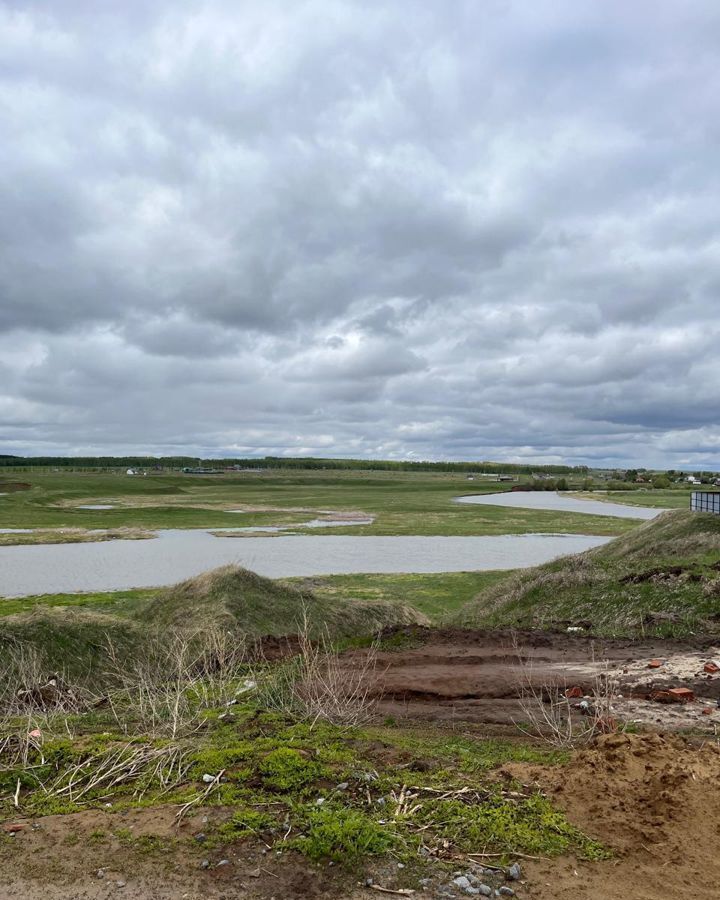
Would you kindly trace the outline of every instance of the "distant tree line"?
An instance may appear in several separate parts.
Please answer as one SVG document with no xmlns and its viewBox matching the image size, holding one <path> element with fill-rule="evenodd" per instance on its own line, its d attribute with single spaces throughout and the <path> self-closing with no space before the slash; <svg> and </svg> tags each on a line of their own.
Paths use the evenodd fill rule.
<svg viewBox="0 0 720 900">
<path fill-rule="evenodd" d="M 138 456 L 116 457 L 27 457 L 0 455 L 0 468 L 110 469 L 117 468 L 137 468 L 151 470 L 155 468 L 181 469 L 185 467 L 205 466 L 218 468 L 281 469 L 403 471 L 428 471 L 499 474 L 531 474 L 541 469 L 543 473 L 584 475 L 588 471 L 587 467 L 575 467 L 559 465 L 538 465 L 502 463 L 486 461 L 448 462 L 376 460 L 355 459 L 293 458 L 280 457 L 204 459 L 196 457 L 142 457 Z"/>
</svg>

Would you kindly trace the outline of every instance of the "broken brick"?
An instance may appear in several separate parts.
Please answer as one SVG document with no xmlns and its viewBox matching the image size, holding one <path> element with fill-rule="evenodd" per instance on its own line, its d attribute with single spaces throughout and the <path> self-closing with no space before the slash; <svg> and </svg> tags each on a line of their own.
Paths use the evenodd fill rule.
<svg viewBox="0 0 720 900">
<path fill-rule="evenodd" d="M 710 715 L 713 713 L 713 709 L 709 707 L 703 708 L 702 715 Z"/>
<path fill-rule="evenodd" d="M 20 823 L 7 823 L 2 826 L 3 832 L 11 834 L 16 833 L 22 831 L 25 827 L 25 825 Z"/>
<path fill-rule="evenodd" d="M 692 702 L 695 698 L 693 691 L 687 688 L 672 688 L 674 689 L 652 691 L 649 696 L 649 699 L 656 702 L 671 703 L 685 703 Z"/>
<path fill-rule="evenodd" d="M 695 697 L 694 692 L 688 688 L 672 688 L 667 692 L 678 702 L 686 703 L 694 701 Z"/>
<path fill-rule="evenodd" d="M 565 690 L 565 694 L 566 698 L 571 699 L 576 699 L 581 698 L 585 695 L 582 690 L 579 686 L 574 686 Z"/>
<path fill-rule="evenodd" d="M 647 667 L 652 669 L 656 668 L 660 668 L 664 663 L 661 659 L 653 659 L 648 662 Z"/>
<path fill-rule="evenodd" d="M 720 672 L 720 667 L 715 662 L 711 661 L 704 664 L 704 672 L 708 673 L 713 674 Z"/>
</svg>

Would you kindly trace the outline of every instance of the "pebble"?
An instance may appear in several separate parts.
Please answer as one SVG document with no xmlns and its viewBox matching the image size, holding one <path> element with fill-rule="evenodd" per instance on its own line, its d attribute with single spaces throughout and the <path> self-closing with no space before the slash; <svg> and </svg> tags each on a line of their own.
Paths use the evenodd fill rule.
<svg viewBox="0 0 720 900">
<path fill-rule="evenodd" d="M 521 878 L 521 869 L 518 863 L 513 863 L 508 869 L 506 874 L 509 879 L 516 881 Z"/>
<path fill-rule="evenodd" d="M 464 875 L 461 875 L 453 879 L 453 883 L 467 894 L 470 895 L 476 895 L 480 894 L 479 888 L 474 887 L 468 877 Z"/>
<path fill-rule="evenodd" d="M 479 894 L 483 896 L 492 896 L 494 890 L 490 886 L 484 883 L 478 885 Z"/>
<path fill-rule="evenodd" d="M 515 892 L 511 887 L 503 886 L 498 889 L 498 894 L 504 896 L 515 896 Z"/>
<path fill-rule="evenodd" d="M 217 867 L 221 867 L 226 866 L 230 864 L 230 861 L 227 859 L 222 859 L 217 863 Z"/>
<path fill-rule="evenodd" d="M 116 881 L 116 886 L 119 888 L 123 888 L 126 886 L 126 882 L 121 879 Z"/>
<path fill-rule="evenodd" d="M 96 875 L 97 878 L 102 879 L 105 877 L 105 870 L 101 868 L 97 870 Z"/>
<path fill-rule="evenodd" d="M 208 869 L 210 866 L 210 861 L 206 859 L 205 859 L 200 863 L 200 867 L 203 869 Z"/>
<path fill-rule="evenodd" d="M 316 806 L 320 806 L 325 803 L 325 798 L 321 797 L 320 797 L 316 799 L 315 804 Z"/>
<path fill-rule="evenodd" d="M 201 832 L 202 833 L 198 833 L 194 836 L 194 840 L 199 843 L 203 843 L 206 839 L 206 835 L 205 834 Z"/>
<path fill-rule="evenodd" d="M 215 776 L 212 775 L 208 773 L 204 773 L 202 777 L 202 781 L 207 784 L 209 784 L 215 781 Z"/>
<path fill-rule="evenodd" d="M 349 787 L 349 783 L 347 782 L 343 782 L 339 784 L 338 784 L 336 788 L 337 791 L 346 791 Z"/>
</svg>

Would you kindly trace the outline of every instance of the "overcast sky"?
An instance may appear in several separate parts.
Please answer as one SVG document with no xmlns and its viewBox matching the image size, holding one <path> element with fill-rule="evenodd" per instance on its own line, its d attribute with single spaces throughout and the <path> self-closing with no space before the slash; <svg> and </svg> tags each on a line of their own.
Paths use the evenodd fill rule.
<svg viewBox="0 0 720 900">
<path fill-rule="evenodd" d="M 276 454 L 434 459 L 498 459 L 720 468 L 720 6 L 716 0 L 357 0 L 207 0 L 46 0 L 0 1 L 0 453 Z"/>
</svg>

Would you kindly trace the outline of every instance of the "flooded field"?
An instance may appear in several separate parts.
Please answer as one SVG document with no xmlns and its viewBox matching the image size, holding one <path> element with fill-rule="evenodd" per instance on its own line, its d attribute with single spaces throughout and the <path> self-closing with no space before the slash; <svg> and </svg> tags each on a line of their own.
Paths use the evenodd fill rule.
<svg viewBox="0 0 720 900">
<path fill-rule="evenodd" d="M 363 573 L 429 573 L 521 568 L 537 565 L 562 555 L 579 552 L 606 543 L 610 538 L 584 535 L 540 534 L 490 536 L 413 536 L 281 535 L 270 537 L 248 537 L 235 541 L 215 537 L 206 530 L 160 530 L 157 540 L 70 544 L 48 544 L 0 547 L 0 596 L 20 596 L 32 594 L 116 590 L 172 584 L 214 567 L 230 563 L 239 564 L 268 577 L 281 577 Z"/>
</svg>

